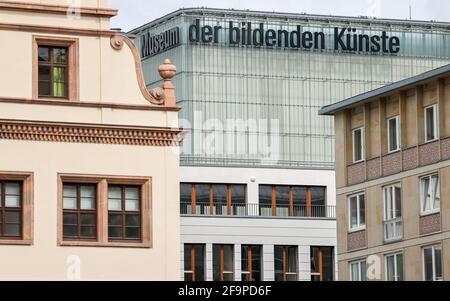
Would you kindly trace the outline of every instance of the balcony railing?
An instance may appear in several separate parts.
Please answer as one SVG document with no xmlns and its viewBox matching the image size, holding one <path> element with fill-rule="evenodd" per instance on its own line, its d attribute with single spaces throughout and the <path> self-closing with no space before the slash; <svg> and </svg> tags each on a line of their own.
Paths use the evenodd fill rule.
<svg viewBox="0 0 450 301">
<path fill-rule="evenodd" d="M 385 241 L 390 241 L 402 239 L 403 235 L 403 229 L 402 218 L 401 217 L 387 221 L 384 222 L 384 235 Z"/>
<path fill-rule="evenodd" d="M 188 215 L 213 216 L 233 216 L 250 217 L 254 216 L 269 217 L 291 217 L 314 218 L 336 218 L 335 210 L 335 206 L 312 206 L 302 205 L 286 206 L 278 205 L 274 208 L 270 205 L 248 204 L 232 204 L 230 207 L 224 204 L 197 203 L 193 207 L 191 203 L 181 203 L 181 215 Z"/>
</svg>

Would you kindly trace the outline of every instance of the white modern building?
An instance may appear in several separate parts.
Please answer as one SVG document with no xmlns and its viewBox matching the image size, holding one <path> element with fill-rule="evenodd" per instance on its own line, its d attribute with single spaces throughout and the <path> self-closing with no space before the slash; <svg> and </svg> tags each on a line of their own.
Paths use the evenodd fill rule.
<svg viewBox="0 0 450 301">
<path fill-rule="evenodd" d="M 188 130 L 181 155 L 181 280 L 337 280 L 337 274 L 334 153 L 334 123 L 332 117 L 318 116 L 318 110 L 323 106 L 449 63 L 450 59 L 450 24 L 446 23 L 325 16 L 198 8 L 179 10 L 131 31 L 141 52 L 144 76 L 149 89 L 162 84 L 154 71 L 163 58 L 170 58 L 179 70 L 174 79 L 177 101 L 181 106 L 180 125 Z"/>
</svg>

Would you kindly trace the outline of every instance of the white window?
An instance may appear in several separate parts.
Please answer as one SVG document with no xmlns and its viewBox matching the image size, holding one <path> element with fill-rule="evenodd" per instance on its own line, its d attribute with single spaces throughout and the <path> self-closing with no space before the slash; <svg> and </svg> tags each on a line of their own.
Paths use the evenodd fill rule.
<svg viewBox="0 0 450 301">
<path fill-rule="evenodd" d="M 400 148 L 400 124 L 399 120 L 400 120 L 399 116 L 397 116 L 392 118 L 388 119 L 387 123 L 388 127 L 388 144 L 389 152 L 394 152 L 399 150 Z"/>
<path fill-rule="evenodd" d="M 435 175 L 429 175 L 431 176 L 422 177 L 420 180 L 421 207 L 421 211 L 422 215 L 432 214 L 440 211 L 440 184 L 439 177 L 436 173 Z"/>
<path fill-rule="evenodd" d="M 439 124 L 438 119 L 439 121 L 438 114 L 437 105 L 433 105 L 426 108 L 425 109 L 424 115 L 425 127 L 425 142 L 429 142 L 438 139 L 439 135 Z"/>
<path fill-rule="evenodd" d="M 423 279 L 426 281 L 443 281 L 442 268 L 442 248 L 439 244 L 435 246 L 427 247 L 423 249 Z"/>
<path fill-rule="evenodd" d="M 360 260 L 362 261 L 358 261 L 350 263 L 350 271 L 351 281 L 367 281 L 367 275 L 366 260 Z"/>
<path fill-rule="evenodd" d="M 398 185 L 391 185 L 383 188 L 384 217 L 384 227 L 385 241 L 395 240 L 403 238 L 402 215 L 402 206 L 401 187 Z"/>
<path fill-rule="evenodd" d="M 364 160 L 365 155 L 364 150 L 364 128 L 359 128 L 352 131 L 353 155 L 353 162 L 356 163 Z"/>
<path fill-rule="evenodd" d="M 402 281 L 404 280 L 403 271 L 403 255 L 402 253 L 398 253 L 396 254 L 388 255 L 385 257 L 386 265 L 386 281 Z"/>
<path fill-rule="evenodd" d="M 349 199 L 349 225 L 350 231 L 356 231 L 365 229 L 365 195 L 363 194 L 357 194 L 359 195 L 350 196 Z"/>
</svg>

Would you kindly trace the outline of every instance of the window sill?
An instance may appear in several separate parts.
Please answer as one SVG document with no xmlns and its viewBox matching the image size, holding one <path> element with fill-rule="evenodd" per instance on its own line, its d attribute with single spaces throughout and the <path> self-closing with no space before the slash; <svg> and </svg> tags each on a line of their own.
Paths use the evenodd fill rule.
<svg viewBox="0 0 450 301">
<path fill-rule="evenodd" d="M 436 210 L 426 212 L 422 212 L 420 213 L 420 217 L 425 217 L 433 215 L 440 214 L 440 209 Z"/>
<path fill-rule="evenodd" d="M 366 227 L 362 227 L 358 228 L 350 229 L 348 231 L 348 234 L 351 234 L 364 231 L 366 230 Z"/>
<path fill-rule="evenodd" d="M 58 246 L 65 247 L 95 247 L 108 248 L 106 247 L 115 248 L 152 248 L 152 246 L 151 242 L 138 242 L 140 243 L 132 242 L 98 242 L 78 241 L 62 241 L 58 243 Z"/>
<path fill-rule="evenodd" d="M 361 159 L 363 160 L 355 161 L 350 165 L 354 165 L 365 162 L 367 160 Z"/>
<path fill-rule="evenodd" d="M 29 246 L 33 245 L 33 241 L 31 240 L 23 240 L 5 239 L 0 239 L 0 245 L 14 245 L 25 246 Z"/>
<path fill-rule="evenodd" d="M 436 138 L 431 140 L 425 141 L 424 142 L 424 143 L 420 145 L 420 146 L 428 144 L 439 141 L 440 139 L 441 138 Z"/>
<path fill-rule="evenodd" d="M 402 150 L 400 148 L 395 150 L 389 151 L 388 151 L 387 155 L 389 155 L 400 152 Z"/>
</svg>

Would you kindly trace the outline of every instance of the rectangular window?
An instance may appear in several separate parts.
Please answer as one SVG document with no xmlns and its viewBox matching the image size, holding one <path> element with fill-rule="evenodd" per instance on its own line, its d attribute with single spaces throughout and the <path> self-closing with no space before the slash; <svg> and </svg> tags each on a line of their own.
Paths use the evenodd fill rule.
<svg viewBox="0 0 450 301">
<path fill-rule="evenodd" d="M 385 241 L 388 241 L 400 239 L 403 237 L 402 214 L 402 208 L 401 187 L 398 185 L 390 185 L 392 186 L 383 187 L 384 214 L 384 227 Z"/>
<path fill-rule="evenodd" d="M 301 217 L 326 217 L 329 215 L 328 208 L 326 205 L 326 187 L 315 187 L 291 186 L 259 185 L 259 198 L 260 216 L 281 216 L 286 217 L 290 216 Z"/>
<path fill-rule="evenodd" d="M 386 281 L 404 281 L 403 270 L 403 256 L 402 252 L 397 254 L 388 255 L 385 257 L 386 261 Z"/>
<path fill-rule="evenodd" d="M 311 247 L 311 281 L 333 281 L 334 277 L 334 268 L 333 270 L 334 262 L 333 257 L 334 251 L 334 247 Z"/>
<path fill-rule="evenodd" d="M 275 281 L 298 281 L 298 248 L 295 246 L 275 246 L 274 250 L 275 268 Z"/>
<path fill-rule="evenodd" d="M 353 163 L 357 163 L 363 161 L 365 156 L 364 149 L 364 128 L 360 128 L 353 130 L 352 135 L 353 155 Z"/>
<path fill-rule="evenodd" d="M 436 173 L 435 175 L 425 176 L 420 179 L 420 184 L 421 214 L 424 215 L 436 213 L 440 211 L 440 184 L 439 177 Z"/>
<path fill-rule="evenodd" d="M 22 207 L 23 209 L 22 200 L 22 182 L 16 182 L 0 181 L 0 239 L 22 239 Z"/>
<path fill-rule="evenodd" d="M 234 281 L 234 245 L 213 245 L 213 281 Z"/>
<path fill-rule="evenodd" d="M 151 205 L 151 178 L 141 177 L 111 177 L 58 174 L 58 208 L 58 245 L 62 246 L 123 247 L 130 247 L 151 248 L 151 241 L 150 209 Z"/>
<path fill-rule="evenodd" d="M 438 114 L 437 105 L 433 105 L 423 109 L 425 110 L 424 114 L 425 126 L 425 142 L 429 142 L 435 140 L 439 138 L 439 124 L 438 119 L 439 121 Z"/>
<path fill-rule="evenodd" d="M 388 147 L 389 152 L 394 152 L 399 150 L 400 148 L 400 124 L 399 120 L 400 120 L 399 116 L 397 116 L 387 120 L 388 128 Z"/>
<path fill-rule="evenodd" d="M 350 271 L 351 281 L 367 281 L 367 275 L 366 260 L 360 260 L 362 261 L 357 261 L 350 263 Z"/>
<path fill-rule="evenodd" d="M 439 245 L 427 247 L 423 249 L 423 277 L 425 281 L 443 281 L 442 266 L 442 247 Z"/>
<path fill-rule="evenodd" d="M 241 245 L 241 271 L 242 281 L 261 281 L 262 261 L 262 247 L 253 245 Z"/>
<path fill-rule="evenodd" d="M 108 236 L 110 241 L 126 241 L 128 240 L 141 241 L 141 212 L 140 187 L 136 186 L 119 186 L 115 185 L 108 187 Z"/>
<path fill-rule="evenodd" d="M 249 214 L 246 202 L 246 185 L 232 184 L 204 184 L 182 183 L 180 187 L 181 209 L 181 214 L 208 215 L 222 215 L 245 216 Z"/>
<path fill-rule="evenodd" d="M 39 97 L 67 98 L 68 94 L 68 47 L 60 47 L 46 46 L 38 45 L 38 93 Z"/>
<path fill-rule="evenodd" d="M 184 277 L 185 281 L 205 281 L 205 245 L 193 244 L 184 244 Z"/>
<path fill-rule="evenodd" d="M 63 184 L 63 238 L 69 240 L 87 240 L 91 239 L 95 241 L 97 234 L 97 196 L 96 185 L 70 184 Z"/>
<path fill-rule="evenodd" d="M 360 194 L 349 197 L 349 227 L 350 231 L 357 231 L 365 229 L 365 195 L 363 194 Z"/>
</svg>

